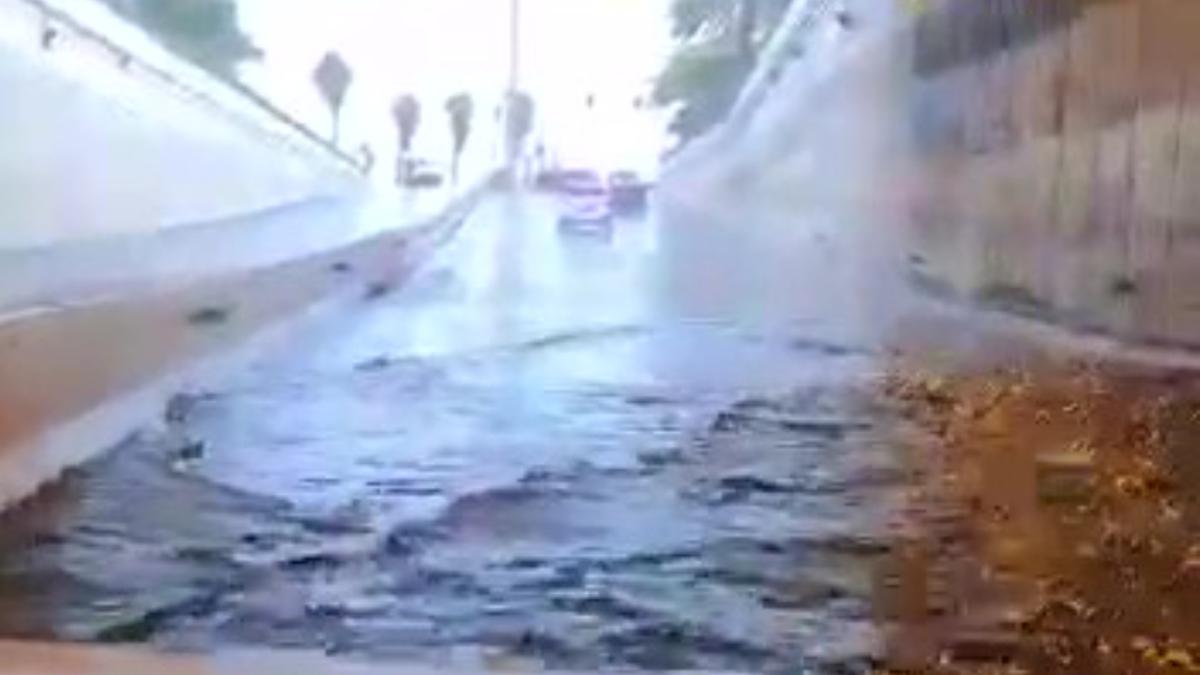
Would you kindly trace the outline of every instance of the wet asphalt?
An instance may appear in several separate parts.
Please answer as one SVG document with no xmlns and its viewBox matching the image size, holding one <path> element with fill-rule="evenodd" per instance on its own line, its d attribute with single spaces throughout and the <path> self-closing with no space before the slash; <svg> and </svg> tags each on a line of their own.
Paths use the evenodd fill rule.
<svg viewBox="0 0 1200 675">
<path fill-rule="evenodd" d="M 717 215 L 703 208 L 657 205 L 598 230 L 562 229 L 547 196 L 495 195 L 484 201 L 454 240 L 396 290 L 332 309 L 220 387 L 178 394 L 163 419 L 8 516 L 0 540 L 0 636 L 122 642 L 201 651 L 252 646 L 317 649 L 355 659 L 412 661 L 437 665 L 860 672 L 879 649 L 871 596 L 873 563 L 888 550 L 887 526 L 902 492 L 901 472 L 867 393 L 879 367 L 880 314 L 859 301 L 866 283 L 844 229 L 752 205 Z"/>
</svg>

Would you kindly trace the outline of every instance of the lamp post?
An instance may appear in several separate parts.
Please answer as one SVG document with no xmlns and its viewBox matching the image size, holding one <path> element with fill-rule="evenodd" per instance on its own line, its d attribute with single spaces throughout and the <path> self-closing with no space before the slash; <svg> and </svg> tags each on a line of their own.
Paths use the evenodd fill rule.
<svg viewBox="0 0 1200 675">
<path fill-rule="evenodd" d="M 521 0 L 510 0 L 509 33 L 510 48 L 509 59 L 508 88 L 504 97 L 504 114 L 502 120 L 503 133 L 505 144 L 505 161 L 508 177 L 514 187 L 518 182 L 518 168 L 520 157 L 519 141 L 512 132 L 514 125 L 514 111 L 519 85 L 521 22 Z"/>
<path fill-rule="evenodd" d="M 510 0 L 510 24 L 509 28 L 510 36 L 509 75 L 508 88 L 511 93 L 517 91 L 519 83 L 520 57 L 520 36 L 521 0 Z"/>
</svg>

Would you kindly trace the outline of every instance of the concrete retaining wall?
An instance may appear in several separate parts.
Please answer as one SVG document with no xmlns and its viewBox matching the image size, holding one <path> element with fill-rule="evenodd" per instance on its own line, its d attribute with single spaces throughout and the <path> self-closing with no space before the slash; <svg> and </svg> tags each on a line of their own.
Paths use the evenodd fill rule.
<svg viewBox="0 0 1200 675">
<path fill-rule="evenodd" d="M 372 290 L 397 283 L 450 234 L 482 195 L 481 181 L 452 189 L 368 194 L 355 162 L 249 92 L 219 81 L 168 53 L 93 0 L 0 0 L 0 221 L 0 508 L 19 500 L 66 469 L 114 446 L 127 434 L 162 417 L 164 403 L 174 392 L 203 386 L 295 325 L 293 319 L 332 297 L 360 301 Z"/>
<path fill-rule="evenodd" d="M 125 24 L 93 0 L 0 0 L 0 91 L 5 92 L 0 117 L 0 250 L 41 246 L 120 233 L 140 233 L 235 216 L 314 198 L 348 194 L 360 182 L 353 166 L 282 117 L 162 50 L 139 31 Z"/>
<path fill-rule="evenodd" d="M 913 64 L 919 78 L 911 118 L 914 156 L 923 164 L 920 198 L 914 201 L 913 223 L 917 246 L 928 254 L 930 273 L 985 301 L 1014 303 L 1017 308 L 1142 340 L 1194 343 L 1200 335 L 1200 197 L 1193 186 L 1200 178 L 1200 5 L 1186 0 L 1075 0 L 1071 2 L 940 3 L 915 23 L 917 47 Z M 973 50 L 954 46 L 953 33 L 976 34 Z M 932 106 L 939 112 L 933 120 L 916 113 Z"/>
<path fill-rule="evenodd" d="M 275 264 L 175 286 L 147 286 L 69 307 L 32 310 L 0 321 L 0 509 L 10 505 L 69 468 L 113 447 L 134 430 L 160 423 L 167 400 L 175 393 L 202 390 L 301 326 L 307 313 L 315 308 L 370 301 L 380 290 L 396 286 L 457 230 L 484 192 L 478 190 L 464 194 L 439 215 L 349 244 Z"/>
<path fill-rule="evenodd" d="M 734 183 L 749 176 L 805 212 L 871 228 L 875 240 L 902 253 L 903 263 L 926 287 L 991 306 L 1139 341 L 1194 345 L 1200 342 L 1200 192 L 1193 186 L 1200 178 L 1200 3 L 1188 0 L 848 0 L 844 20 L 820 3 L 800 0 L 814 10 L 813 28 L 796 37 L 805 56 L 762 63 L 762 70 L 775 69 L 774 84 L 750 119 L 719 131 L 721 175 Z"/>
</svg>

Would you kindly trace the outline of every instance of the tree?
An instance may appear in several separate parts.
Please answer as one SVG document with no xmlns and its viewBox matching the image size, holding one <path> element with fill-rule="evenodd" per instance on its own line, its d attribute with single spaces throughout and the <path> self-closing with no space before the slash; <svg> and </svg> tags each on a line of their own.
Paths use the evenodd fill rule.
<svg viewBox="0 0 1200 675">
<path fill-rule="evenodd" d="M 741 57 L 752 59 L 764 37 L 763 33 L 776 26 L 790 4 L 790 0 L 674 0 L 671 7 L 673 37 L 682 42 L 703 42 L 711 44 L 717 42 L 731 42 Z"/>
<path fill-rule="evenodd" d="M 754 66 L 758 51 L 782 18 L 790 3 L 786 0 L 674 0 L 672 4 L 672 35 L 680 44 L 655 84 L 654 100 L 661 106 L 674 105 L 678 108 L 671 125 L 672 130 L 685 139 L 695 137 L 719 122 L 727 115 Z"/>
<path fill-rule="evenodd" d="M 508 94 L 506 101 L 505 132 L 509 155 L 509 165 L 514 165 L 521 152 L 524 141 L 532 130 L 534 117 L 534 101 L 527 93 L 519 91 L 513 91 Z"/>
<path fill-rule="evenodd" d="M 706 40 L 713 36 L 718 36 L 728 34 L 733 24 L 733 19 L 737 15 L 739 3 L 743 0 L 674 0 L 671 6 L 672 26 L 672 35 L 675 39 L 683 41 L 692 40 Z"/>
<path fill-rule="evenodd" d="M 313 74 L 314 82 L 331 111 L 332 125 L 332 141 L 336 146 L 338 142 L 340 129 L 340 114 L 346 93 L 353 79 L 352 71 L 337 52 L 327 52 L 318 64 Z"/>
<path fill-rule="evenodd" d="M 397 127 L 400 148 L 398 159 L 398 179 L 402 181 L 406 173 L 406 161 L 421 120 L 421 107 L 418 99 L 413 94 L 403 94 L 397 98 L 393 105 L 392 112 L 394 121 Z"/>
<path fill-rule="evenodd" d="M 416 97 L 410 94 L 404 94 L 397 98 L 393 106 L 392 113 L 399 135 L 401 152 L 407 153 L 411 148 L 412 141 L 419 126 L 421 118 L 421 109 L 419 101 Z"/>
<path fill-rule="evenodd" d="M 661 106 L 678 105 L 677 110 L 670 123 L 669 129 L 683 139 L 694 138 L 723 120 L 734 104 L 750 72 L 752 65 L 730 53 L 704 45 L 699 45 L 682 49 L 672 56 L 665 71 L 659 76 L 653 91 L 654 102 Z"/>
<path fill-rule="evenodd" d="M 452 172 L 453 179 L 457 180 L 461 155 L 469 138 L 474 111 L 474 103 L 470 95 L 464 92 L 452 96 L 446 101 L 445 108 L 448 113 L 453 143 Z"/>
<path fill-rule="evenodd" d="M 758 35 L 758 19 L 759 7 L 761 0 L 742 0 L 737 19 L 736 38 L 737 52 L 739 57 L 747 61 L 754 61 L 756 54 Z"/>
<path fill-rule="evenodd" d="M 261 52 L 239 28 L 236 5 L 233 0 L 105 0 L 115 11 L 142 27 L 170 49 L 224 79 L 235 79 L 238 64 L 248 59 L 261 57 Z"/>
</svg>

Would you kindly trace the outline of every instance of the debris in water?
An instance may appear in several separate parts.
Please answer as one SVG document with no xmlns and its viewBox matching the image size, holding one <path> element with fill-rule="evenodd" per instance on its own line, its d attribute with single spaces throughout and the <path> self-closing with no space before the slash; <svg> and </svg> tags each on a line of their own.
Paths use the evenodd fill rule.
<svg viewBox="0 0 1200 675">
<path fill-rule="evenodd" d="M 392 365 L 393 361 L 390 357 L 384 355 L 380 355 L 359 363 L 355 366 L 355 370 L 362 372 L 371 372 L 385 369 Z"/>
<path fill-rule="evenodd" d="M 178 458 L 185 461 L 193 461 L 199 459 L 204 455 L 206 448 L 204 441 L 192 441 L 182 446 L 177 452 Z"/>
<path fill-rule="evenodd" d="M 190 313 L 187 317 L 188 323 L 194 325 L 215 325 L 227 322 L 232 313 L 232 309 L 225 307 L 219 307 L 211 306 L 197 309 Z"/>
<path fill-rule="evenodd" d="M 1039 456 L 1036 460 L 1037 478 L 1037 491 L 1040 498 L 1047 502 L 1079 502 L 1087 499 L 1092 492 L 1094 481 L 1094 462 L 1091 456 L 1081 452 L 1067 451 Z"/>
<path fill-rule="evenodd" d="M 216 395 L 211 393 L 177 392 L 169 397 L 164 407 L 163 421 L 170 425 L 179 425 L 187 422 L 199 404 L 203 401 L 215 399 Z"/>
<path fill-rule="evenodd" d="M 365 299 L 371 300 L 380 298 L 390 293 L 393 289 L 392 284 L 382 281 L 377 281 L 368 285 L 365 294 Z"/>
<path fill-rule="evenodd" d="M 169 398 L 164 409 L 164 421 L 170 424 L 182 424 L 190 414 L 195 404 L 195 400 L 193 396 L 185 393 L 176 393 Z"/>
</svg>

